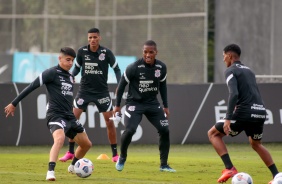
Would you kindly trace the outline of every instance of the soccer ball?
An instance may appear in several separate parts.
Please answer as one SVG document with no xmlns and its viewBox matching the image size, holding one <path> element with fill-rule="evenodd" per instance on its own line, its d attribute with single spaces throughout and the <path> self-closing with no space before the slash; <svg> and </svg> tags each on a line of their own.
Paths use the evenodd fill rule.
<svg viewBox="0 0 282 184">
<path fill-rule="evenodd" d="M 253 184 L 253 181 L 250 175 L 246 173 L 242 172 L 240 172 L 233 176 L 232 180 L 232 184 Z"/>
<path fill-rule="evenodd" d="M 272 184 L 282 184 L 282 173 L 281 172 L 279 173 L 275 176 L 273 182 L 272 180 Z"/>
<path fill-rule="evenodd" d="M 274 178 L 274 180 L 280 178 L 282 178 L 282 172 L 281 172 L 277 174 L 276 175 Z"/>
<path fill-rule="evenodd" d="M 81 177 L 82 178 L 86 178 L 90 176 L 94 170 L 94 166 L 92 162 L 88 159 L 87 158 L 83 158 L 81 159 L 80 159 L 76 162 L 74 166 L 74 170 L 77 176 Z"/>
</svg>

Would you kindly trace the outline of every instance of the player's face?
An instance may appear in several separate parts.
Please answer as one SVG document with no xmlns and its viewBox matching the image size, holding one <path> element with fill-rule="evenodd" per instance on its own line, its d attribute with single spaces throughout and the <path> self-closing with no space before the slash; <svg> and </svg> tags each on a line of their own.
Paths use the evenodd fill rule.
<svg viewBox="0 0 282 184">
<path fill-rule="evenodd" d="M 227 67 L 229 67 L 231 64 L 232 55 L 229 53 L 227 53 L 223 52 L 223 60 Z"/>
<path fill-rule="evenodd" d="M 59 59 L 60 62 L 59 63 L 60 67 L 67 71 L 69 71 L 71 68 L 73 64 L 74 59 L 73 57 L 68 55 L 60 54 Z"/>
<path fill-rule="evenodd" d="M 152 64 L 150 65 L 154 64 L 155 58 L 157 54 L 157 50 L 155 46 L 151 46 L 145 45 L 143 47 L 143 58 L 147 64 Z"/>
<path fill-rule="evenodd" d="M 99 47 L 99 43 L 101 38 L 99 34 L 97 33 L 88 33 L 88 42 L 91 48 L 97 48 Z"/>
</svg>

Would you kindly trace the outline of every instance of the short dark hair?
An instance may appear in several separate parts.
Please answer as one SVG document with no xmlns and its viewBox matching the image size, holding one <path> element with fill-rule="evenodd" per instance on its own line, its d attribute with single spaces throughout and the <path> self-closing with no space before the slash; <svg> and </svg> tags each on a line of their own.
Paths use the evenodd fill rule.
<svg viewBox="0 0 282 184">
<path fill-rule="evenodd" d="M 241 50 L 239 46 L 235 44 L 231 44 L 227 45 L 223 50 L 225 54 L 226 53 L 230 51 L 236 53 L 239 57 L 241 54 Z"/>
<path fill-rule="evenodd" d="M 151 40 L 148 40 L 143 44 L 149 46 L 153 46 L 157 47 L 157 45 L 155 41 Z"/>
<path fill-rule="evenodd" d="M 99 35 L 100 32 L 98 28 L 92 28 L 88 30 L 88 33 L 98 33 Z"/>
<path fill-rule="evenodd" d="M 69 47 L 63 47 L 60 49 L 60 53 L 63 53 L 61 54 L 72 56 L 74 59 L 76 56 L 76 52 L 74 51 L 75 50 Z"/>
</svg>

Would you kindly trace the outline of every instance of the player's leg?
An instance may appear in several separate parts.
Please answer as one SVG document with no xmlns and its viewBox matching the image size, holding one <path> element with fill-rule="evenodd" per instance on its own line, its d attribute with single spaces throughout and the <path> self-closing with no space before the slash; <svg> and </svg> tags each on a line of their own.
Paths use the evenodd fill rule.
<svg viewBox="0 0 282 184">
<path fill-rule="evenodd" d="M 249 135 L 249 141 L 252 147 L 257 153 L 271 172 L 273 177 L 274 178 L 277 173 L 278 175 L 278 170 L 273 160 L 271 155 L 267 149 L 262 145 L 261 141 L 263 133 L 264 120 L 263 122 L 250 123 L 249 127 L 248 125 L 245 131 L 247 135 L 248 137 Z"/>
<path fill-rule="evenodd" d="M 120 154 L 119 159 L 116 164 L 116 168 L 118 171 L 122 171 L 124 167 L 125 162 L 127 157 L 127 151 L 130 144 L 133 136 L 136 131 L 137 128 L 142 119 L 143 111 L 143 106 L 139 104 L 129 105 L 127 103 L 126 108 L 124 114 L 125 131 L 123 133 L 121 137 L 121 146 L 120 150 L 121 150 Z"/>
<path fill-rule="evenodd" d="M 208 132 L 209 141 L 210 141 L 217 153 L 221 158 L 226 168 L 222 171 L 222 175 L 219 177 L 218 182 L 220 183 L 225 182 L 231 177 L 238 173 L 231 160 L 225 143 L 224 144 L 223 138 L 225 135 L 223 128 L 224 123 L 224 119 L 222 119 L 217 122 Z M 235 136 L 239 134 L 242 132 L 242 128 L 239 124 L 235 124 L 235 123 L 233 120 L 230 126 L 231 130 L 230 134 L 232 135 L 230 136 Z"/>
<path fill-rule="evenodd" d="M 68 170 L 70 173 L 74 173 L 74 167 L 73 167 L 77 160 L 78 160 L 84 157 L 88 150 L 91 148 L 92 144 L 87 135 L 84 128 L 76 118 L 74 118 L 70 123 L 71 128 L 66 132 L 66 136 L 67 136 L 75 141 L 78 145 L 78 146 L 75 152 L 75 155 L 72 161 L 70 167 L 69 165 Z"/>
<path fill-rule="evenodd" d="M 163 109 L 158 105 L 149 105 L 145 107 L 146 111 L 145 110 L 145 115 L 147 118 L 158 131 L 159 135 L 159 142 L 160 162 L 160 171 L 171 172 L 176 172 L 176 170 L 172 169 L 168 164 L 168 158 L 170 147 L 170 141 L 169 126 L 169 122 L 165 116 L 164 113 Z"/>
<path fill-rule="evenodd" d="M 112 153 L 112 160 L 113 162 L 117 162 L 118 158 L 117 146 L 116 129 L 114 122 L 111 120 L 110 119 L 113 115 L 113 111 L 108 111 L 110 112 L 104 112 L 102 113 L 104 117 L 106 123 L 107 129 L 107 133 L 109 141 L 111 145 Z"/>
<path fill-rule="evenodd" d="M 64 129 L 63 130 L 64 125 L 61 124 L 61 120 L 55 119 L 51 119 L 51 121 L 49 121 L 48 126 L 52 134 L 53 140 L 54 141 L 50 151 L 49 157 L 48 172 L 47 170 L 46 180 L 53 181 L 55 181 L 55 170 L 56 162 L 58 158 L 59 152 L 62 147 L 64 143 L 65 138 Z"/>
<path fill-rule="evenodd" d="M 68 141 L 68 150 L 63 157 L 59 158 L 60 161 L 65 162 L 69 160 L 72 160 L 74 157 L 74 150 L 75 142 L 74 140 L 69 138 Z M 77 120 L 78 119 L 79 119 L 81 115 L 84 110 L 79 108 L 78 107 L 77 103 L 77 99 L 74 100 L 74 105 L 73 112 Z M 85 106 L 86 105 L 82 106 L 85 107 Z"/>
</svg>

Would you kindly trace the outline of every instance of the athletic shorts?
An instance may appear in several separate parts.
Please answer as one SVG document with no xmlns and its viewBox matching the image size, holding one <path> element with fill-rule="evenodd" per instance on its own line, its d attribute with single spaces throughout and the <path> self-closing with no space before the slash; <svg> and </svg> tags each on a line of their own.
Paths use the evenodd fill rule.
<svg viewBox="0 0 282 184">
<path fill-rule="evenodd" d="M 75 116 L 65 117 L 53 116 L 48 119 L 48 124 L 47 122 L 48 128 L 49 128 L 51 133 L 58 129 L 63 129 L 66 136 L 72 139 L 78 134 L 76 133 L 81 133 L 85 131 L 84 127 L 80 124 L 79 120 L 76 119 Z"/>
<path fill-rule="evenodd" d="M 110 93 L 104 93 L 100 94 L 94 94 L 96 95 L 90 94 L 85 95 L 83 94 L 77 94 L 76 98 L 74 99 L 73 104 L 74 108 L 84 109 L 82 110 L 85 111 L 86 111 L 88 105 L 92 102 L 96 105 L 99 112 L 105 112 L 112 111 L 113 109 L 112 104 L 112 100 L 109 94 Z"/>
<path fill-rule="evenodd" d="M 126 108 L 124 114 L 124 122 L 127 130 L 130 130 L 135 132 L 142 119 L 143 114 L 146 116 L 149 121 L 158 131 L 159 132 L 167 132 L 169 127 L 169 122 L 166 117 L 165 118 L 164 112 L 162 107 L 160 107 L 160 104 L 148 104 L 136 102 L 130 102 L 130 104 L 126 104 Z"/>
<path fill-rule="evenodd" d="M 255 122 L 246 121 L 236 120 L 238 121 L 232 120 L 230 126 L 231 132 L 228 134 L 233 137 L 238 135 L 243 131 L 245 131 L 245 133 L 249 138 L 249 136 L 254 140 L 260 140 L 262 139 L 264 123 L 264 120 Z M 220 132 L 225 134 L 223 129 L 224 121 L 226 120 L 222 119 L 215 124 L 215 128 Z"/>
</svg>

